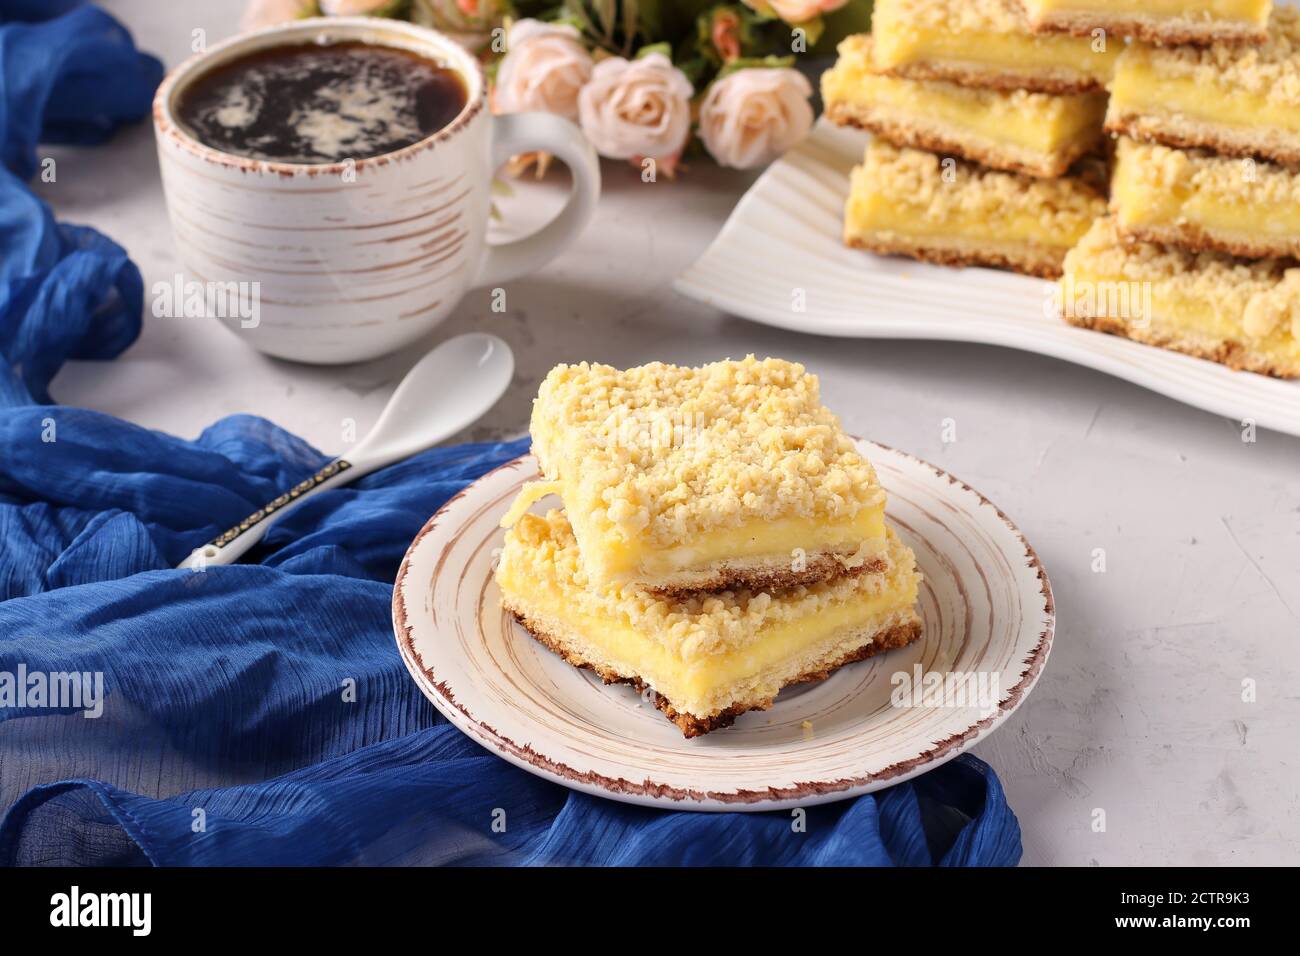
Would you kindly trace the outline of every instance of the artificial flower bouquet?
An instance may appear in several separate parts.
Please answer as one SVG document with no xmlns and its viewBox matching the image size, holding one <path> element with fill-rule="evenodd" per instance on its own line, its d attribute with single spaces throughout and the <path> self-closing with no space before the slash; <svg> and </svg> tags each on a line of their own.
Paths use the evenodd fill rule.
<svg viewBox="0 0 1300 956">
<path fill-rule="evenodd" d="M 483 57 L 492 88 L 492 106 L 496 112 L 545 111 L 576 121 L 602 157 L 627 160 L 671 177 L 688 149 L 702 149 L 722 166 L 745 169 L 763 166 L 804 137 L 812 125 L 811 84 L 794 66 L 798 56 L 859 27 L 871 9 L 867 0 L 746 0 L 730 3 L 713 0 L 252 0 L 244 13 L 245 29 L 305 16 L 376 15 L 406 19 L 443 31 Z M 837 22 L 838 29 L 827 30 L 828 16 Z"/>
</svg>

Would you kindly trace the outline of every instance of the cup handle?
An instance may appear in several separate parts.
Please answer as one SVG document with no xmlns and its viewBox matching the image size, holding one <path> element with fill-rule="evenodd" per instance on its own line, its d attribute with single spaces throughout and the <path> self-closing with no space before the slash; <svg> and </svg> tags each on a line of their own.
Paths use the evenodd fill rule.
<svg viewBox="0 0 1300 956">
<path fill-rule="evenodd" d="M 476 287 L 497 285 L 536 271 L 552 259 L 575 239 L 592 217 L 599 197 L 601 182 L 599 161 L 594 149 L 576 125 L 559 116 L 540 112 L 527 112 L 492 116 L 491 166 L 494 171 L 514 155 L 539 150 L 554 154 L 569 167 L 574 182 L 568 202 L 555 219 L 534 234 L 511 242 L 487 246 L 475 283 Z"/>
</svg>

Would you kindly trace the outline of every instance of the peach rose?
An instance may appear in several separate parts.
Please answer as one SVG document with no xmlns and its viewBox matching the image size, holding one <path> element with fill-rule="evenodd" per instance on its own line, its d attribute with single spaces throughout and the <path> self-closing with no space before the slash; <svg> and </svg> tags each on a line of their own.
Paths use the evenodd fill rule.
<svg viewBox="0 0 1300 956">
<path fill-rule="evenodd" d="M 573 120 L 578 117 L 578 94 L 593 74 L 592 58 L 579 39 L 579 32 L 572 26 L 546 23 L 533 19 L 521 19 L 510 27 L 507 39 L 507 52 L 499 64 L 494 87 L 494 107 L 499 112 L 545 111 Z"/>
<path fill-rule="evenodd" d="M 837 10 L 845 5 L 849 0 L 743 0 L 746 6 L 760 13 L 773 14 L 788 23 L 795 24 L 804 23 L 817 17 Z"/>
<path fill-rule="evenodd" d="M 657 52 L 632 60 L 612 56 L 595 64 L 591 77 L 579 94 L 579 118 L 584 133 L 601 155 L 618 159 L 663 158 L 677 157 L 689 138 L 691 125 L 690 100 L 694 92 L 690 80 L 663 54 Z"/>
<path fill-rule="evenodd" d="M 710 86 L 700 107 L 699 135 L 709 152 L 720 165 L 744 169 L 753 168 L 768 163 L 806 136 L 813 122 L 813 112 L 809 101 L 812 91 L 809 81 L 797 71 L 787 68 L 745 68 L 725 75 Z"/>
</svg>

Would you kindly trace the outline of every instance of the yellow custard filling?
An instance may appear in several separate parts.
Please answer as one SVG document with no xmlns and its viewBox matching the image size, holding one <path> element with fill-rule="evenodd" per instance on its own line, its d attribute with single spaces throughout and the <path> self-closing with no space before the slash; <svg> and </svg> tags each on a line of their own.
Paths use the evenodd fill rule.
<svg viewBox="0 0 1300 956">
<path fill-rule="evenodd" d="M 1256 351 L 1275 355 L 1279 360 L 1294 366 L 1300 362 L 1300 345 L 1290 332 L 1273 331 L 1262 335 L 1250 335 L 1244 328 L 1244 313 L 1228 307 L 1228 303 L 1211 301 L 1170 287 L 1157 284 L 1151 288 L 1151 315 L 1147 321 L 1152 327 L 1179 331 L 1190 336 L 1213 340 L 1246 341 Z M 1085 268 L 1079 268 L 1071 274 L 1075 289 L 1085 283 L 1098 286 L 1125 282 L 1122 275 L 1090 272 Z M 1136 320 L 1127 316 L 1112 316 L 1131 322 Z M 1139 325 L 1144 320 L 1140 317 L 1136 321 Z M 1283 328 L 1279 323 L 1274 329 Z"/>
<path fill-rule="evenodd" d="M 884 108 L 920 122 L 936 121 L 951 127 L 955 132 L 975 135 L 991 142 L 1049 154 L 1080 141 L 1093 141 L 1100 135 L 1106 100 L 1104 93 L 1053 95 L 1020 90 L 1006 91 L 976 88 L 943 81 L 902 79 L 877 73 L 872 64 L 872 44 L 870 36 L 853 36 L 840 43 L 837 65 L 823 76 L 822 89 L 825 102 Z"/>
<path fill-rule="evenodd" d="M 808 553 L 832 550 L 856 550 L 865 542 L 873 553 L 882 549 L 885 535 L 884 508 L 861 512 L 853 520 L 825 523 L 804 519 L 792 518 L 753 522 L 743 526 L 702 535 L 690 542 L 670 549 L 658 550 L 615 543 L 607 550 L 612 559 L 608 564 L 614 577 L 638 577 L 644 573 L 652 576 L 680 571 L 732 558 L 741 560 L 771 557 L 792 561 L 798 549 Z"/>
<path fill-rule="evenodd" d="M 608 583 L 650 579 L 730 559 L 741 561 L 768 558 L 784 563 L 796 560 L 800 550 L 806 555 L 824 551 L 855 552 L 865 546 L 867 558 L 883 550 L 886 533 L 883 503 L 844 520 L 824 521 L 797 517 L 752 521 L 738 527 L 714 530 L 669 548 L 656 549 L 643 538 L 626 539 L 606 533 L 597 520 L 570 512 L 579 539 L 584 542 L 583 559 L 595 579 Z M 560 494 L 561 482 L 532 482 L 525 486 L 501 524 L 512 527 L 533 503 L 553 493 Z"/>
<path fill-rule="evenodd" d="M 1102 86 L 1110 79 L 1119 43 L 1095 44 L 1090 38 L 1031 33 L 1014 0 L 877 0 L 873 14 L 874 56 L 876 66 L 885 69 L 938 60 L 1005 70 L 1017 74 L 1036 70 L 1058 73 L 1069 70 Z"/>
<path fill-rule="evenodd" d="M 1128 13 L 1154 17 L 1175 17 L 1184 19 L 1221 20 L 1250 23 L 1262 26 L 1267 23 L 1272 6 L 1272 0 L 1170 0 L 1021 0 L 1031 20 L 1048 13 Z"/>
<path fill-rule="evenodd" d="M 1063 307 L 1079 314 L 1118 318 L 1135 327 L 1149 325 L 1205 339 L 1243 342 L 1255 351 L 1274 355 L 1282 366 L 1300 366 L 1300 268 L 1293 268 L 1290 259 L 1243 260 L 1217 253 L 1196 253 L 1174 247 L 1120 239 L 1113 218 L 1100 219 L 1066 258 L 1060 286 Z M 1130 310 L 1115 310 L 1115 302 L 1127 302 Z"/>
<path fill-rule="evenodd" d="M 1065 249 L 1071 246 L 1086 232 L 1095 217 L 1105 213 L 1105 201 L 1087 185 L 1073 178 L 1043 179 L 985 169 L 918 150 L 896 148 L 880 140 L 872 140 L 862 164 L 851 175 L 851 192 L 846 208 L 846 235 L 885 231 L 924 237 L 950 236 L 989 242 L 1027 242 Z"/>
<path fill-rule="evenodd" d="M 1283 103 L 1265 93 L 1232 88 L 1208 78 L 1178 77 L 1165 76 L 1146 58 L 1150 55 L 1135 44 L 1121 58 L 1111 89 L 1110 109 L 1113 115 L 1145 114 L 1162 115 L 1180 115 L 1191 119 L 1223 126 L 1244 128 L 1273 127 L 1300 134 L 1300 102 Z"/>
<path fill-rule="evenodd" d="M 1111 205 L 1121 228 L 1189 225 L 1237 236 L 1300 237 L 1300 174 L 1283 166 L 1255 160 L 1219 156 L 1203 151 L 1178 150 L 1121 137 L 1117 150 L 1115 171 L 1112 182 Z"/>
<path fill-rule="evenodd" d="M 506 606 L 582 646 L 585 655 L 625 676 L 639 676 L 683 711 L 706 716 L 729 702 L 725 691 L 819 647 L 837 642 L 841 634 L 882 626 L 893 614 L 906 613 L 916 602 L 919 584 L 911 553 L 891 532 L 889 540 L 890 570 L 886 577 L 861 577 L 787 590 L 778 595 L 741 591 L 679 600 L 651 596 L 632 588 L 590 588 L 576 558 L 576 543 L 561 511 L 544 516 L 527 515 L 508 533 L 496 576 Z"/>
<path fill-rule="evenodd" d="M 710 714 L 714 692 L 758 674 L 803 651 L 825 642 L 844 629 L 864 626 L 885 615 L 912 607 L 919 587 L 915 578 L 892 582 L 889 588 L 877 594 L 860 596 L 801 621 L 762 628 L 751 646 L 700 661 L 685 662 L 652 637 L 639 632 L 622 620 L 604 618 L 573 609 L 561 590 L 541 581 L 530 581 L 507 574 L 497 576 L 503 593 L 519 596 L 524 604 L 545 617 L 559 621 L 581 634 L 604 655 L 604 660 L 628 676 L 637 675 L 688 713 Z"/>
<path fill-rule="evenodd" d="M 1271 13 L 1265 42 L 1259 45 L 1216 42 L 1207 47 L 1130 44 L 1118 58 L 1111 90 L 1110 116 L 1145 115 L 1217 125 L 1234 129 L 1269 127 L 1289 133 L 1300 132 L 1300 9 L 1281 6 Z"/>
</svg>

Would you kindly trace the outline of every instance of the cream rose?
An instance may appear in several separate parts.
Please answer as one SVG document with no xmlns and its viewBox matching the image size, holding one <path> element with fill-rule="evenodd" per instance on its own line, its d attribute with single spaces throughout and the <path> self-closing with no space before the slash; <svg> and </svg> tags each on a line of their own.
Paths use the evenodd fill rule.
<svg viewBox="0 0 1300 956">
<path fill-rule="evenodd" d="M 579 94 L 579 118 L 584 133 L 602 156 L 620 159 L 667 159 L 678 155 L 689 139 L 691 123 L 690 105 L 693 89 L 687 77 L 662 53 L 653 53 L 633 60 L 612 57 L 595 64 L 591 77 Z"/>
<path fill-rule="evenodd" d="M 743 0 L 745 5 L 760 13 L 772 13 L 785 22 L 795 24 L 804 23 L 817 17 L 834 11 L 845 5 L 849 0 Z"/>
<path fill-rule="evenodd" d="M 768 163 L 806 136 L 813 122 L 813 112 L 809 101 L 812 91 L 809 81 L 795 70 L 786 68 L 746 68 L 727 74 L 710 86 L 700 107 L 699 136 L 709 152 L 720 165 L 744 169 L 753 168 Z"/>
<path fill-rule="evenodd" d="M 542 23 L 534 19 L 523 19 L 511 25 L 507 39 L 507 52 L 499 64 L 494 86 L 494 107 L 499 112 L 543 111 L 574 119 L 578 117 L 578 93 L 591 77 L 593 69 L 592 58 L 580 41 L 578 31 L 573 26 Z"/>
</svg>

